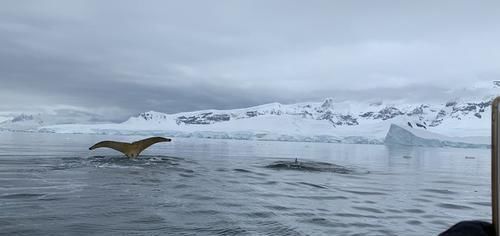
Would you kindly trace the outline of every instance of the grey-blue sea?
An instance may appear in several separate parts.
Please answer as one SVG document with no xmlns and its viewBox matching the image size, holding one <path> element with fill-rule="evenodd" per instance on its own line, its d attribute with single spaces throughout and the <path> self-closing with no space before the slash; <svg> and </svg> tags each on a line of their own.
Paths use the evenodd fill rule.
<svg viewBox="0 0 500 236">
<path fill-rule="evenodd" d="M 159 143 L 146 150 L 140 158 L 131 160 L 110 149 L 87 150 L 90 145 L 102 140 L 116 140 L 131 141 L 145 138 L 141 136 L 118 136 L 0 132 L 0 234 L 7 235 L 436 235 L 458 221 L 475 219 L 490 221 L 490 149 L 429 148 L 401 146 L 227 140 L 193 139 L 175 139 L 170 143 Z M 305 163 L 331 163 L 350 171 L 313 171 L 297 168 L 266 168 L 273 163 L 293 160 Z"/>
</svg>

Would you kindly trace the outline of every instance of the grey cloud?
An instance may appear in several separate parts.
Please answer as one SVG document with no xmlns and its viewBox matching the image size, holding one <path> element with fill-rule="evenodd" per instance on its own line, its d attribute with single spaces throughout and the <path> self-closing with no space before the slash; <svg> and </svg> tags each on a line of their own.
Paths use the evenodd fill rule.
<svg viewBox="0 0 500 236">
<path fill-rule="evenodd" d="M 349 99 L 411 98 L 415 100 L 445 99 L 447 89 L 468 86 L 476 82 L 492 80 L 500 76 L 500 53 L 499 40 L 500 4 L 496 1 L 471 2 L 467 1 L 296 1 L 149 1 L 141 3 L 131 1 L 34 1 L 21 4 L 17 1 L 4 1 L 0 10 L 0 99 L 7 102 L 0 104 L 0 111 L 29 110 L 38 107 L 71 106 L 102 114 L 117 121 L 135 113 L 150 110 L 174 112 L 214 108 L 221 109 L 241 107 L 276 101 L 285 103 L 334 97 Z"/>
</svg>

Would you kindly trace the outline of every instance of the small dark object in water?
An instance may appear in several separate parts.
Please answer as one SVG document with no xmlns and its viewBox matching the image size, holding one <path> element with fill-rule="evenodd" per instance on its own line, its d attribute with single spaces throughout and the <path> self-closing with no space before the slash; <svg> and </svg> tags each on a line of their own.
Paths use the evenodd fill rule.
<svg viewBox="0 0 500 236">
<path fill-rule="evenodd" d="M 454 225 L 446 231 L 442 232 L 439 236 L 465 236 L 469 235 L 482 236 L 491 236 L 495 235 L 495 232 L 494 227 L 491 223 L 487 222 L 477 221 L 463 221 Z"/>
<path fill-rule="evenodd" d="M 475 159 L 475 157 L 473 156 L 465 156 L 465 159 Z"/>
<path fill-rule="evenodd" d="M 304 161 L 299 162 L 297 158 L 293 161 L 277 161 L 264 167 L 273 169 L 282 170 L 293 170 L 323 172 L 331 172 L 343 174 L 349 174 L 355 172 L 348 168 L 342 166 L 324 162 Z"/>
<path fill-rule="evenodd" d="M 404 154 L 403 158 L 408 159 L 413 158 L 411 156 L 405 155 Z"/>
</svg>

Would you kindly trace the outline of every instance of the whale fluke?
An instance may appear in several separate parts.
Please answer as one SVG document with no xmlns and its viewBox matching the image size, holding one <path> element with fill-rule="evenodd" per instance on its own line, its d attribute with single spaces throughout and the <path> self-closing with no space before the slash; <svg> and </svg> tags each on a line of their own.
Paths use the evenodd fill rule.
<svg viewBox="0 0 500 236">
<path fill-rule="evenodd" d="M 102 141 L 95 144 L 88 149 L 91 150 L 103 147 L 110 148 L 115 150 L 121 152 L 130 158 L 134 158 L 138 156 L 141 152 L 150 146 L 156 143 L 161 142 L 170 142 L 171 140 L 170 138 L 156 137 L 149 138 L 138 141 L 131 143 L 111 141 Z"/>
</svg>

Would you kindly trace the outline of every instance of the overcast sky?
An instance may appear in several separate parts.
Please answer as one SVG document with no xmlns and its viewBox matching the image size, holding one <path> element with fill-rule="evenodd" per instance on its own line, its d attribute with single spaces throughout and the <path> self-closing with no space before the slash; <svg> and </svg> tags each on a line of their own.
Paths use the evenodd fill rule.
<svg viewBox="0 0 500 236">
<path fill-rule="evenodd" d="M 0 112 L 46 110 L 68 108 L 100 114 L 110 119 L 119 120 L 143 111 L 154 110 L 169 113 L 213 108 L 217 109 L 238 108 L 272 102 L 291 103 L 301 101 L 319 101 L 326 97 L 369 99 L 410 97 L 417 100 L 442 99 L 444 92 L 451 88 L 468 87 L 476 83 L 500 79 L 500 1 L 356 1 L 352 0 L 340 1 L 269 1 L 150 1 L 93 1 L 3 0 L 0 7 Z"/>
</svg>

